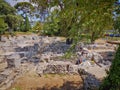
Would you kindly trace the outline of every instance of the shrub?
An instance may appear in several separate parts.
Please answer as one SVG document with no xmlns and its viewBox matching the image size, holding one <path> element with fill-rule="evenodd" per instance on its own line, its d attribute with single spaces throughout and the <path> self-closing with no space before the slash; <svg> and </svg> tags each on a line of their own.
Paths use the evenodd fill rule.
<svg viewBox="0 0 120 90">
<path fill-rule="evenodd" d="M 108 75 L 104 80 L 102 84 L 103 85 L 101 85 L 99 90 L 120 90 L 120 44 L 119 46 L 116 53 L 114 60 L 112 62 L 112 66 L 111 64 L 110 71 L 109 70 Z"/>
</svg>

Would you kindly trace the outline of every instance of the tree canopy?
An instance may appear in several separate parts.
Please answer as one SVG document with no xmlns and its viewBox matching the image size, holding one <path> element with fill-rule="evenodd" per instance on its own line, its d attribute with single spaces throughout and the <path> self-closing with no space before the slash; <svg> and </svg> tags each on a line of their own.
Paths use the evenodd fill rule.
<svg viewBox="0 0 120 90">
<path fill-rule="evenodd" d="M 23 18 L 24 20 L 25 21 L 20 23 L 20 28 L 21 30 L 20 31 L 26 32 L 30 30 L 31 26 L 30 22 L 32 22 L 32 20 L 31 21 L 28 19 L 32 19 L 33 15 L 34 17 L 34 7 L 31 3 L 27 2 L 19 2 L 14 6 L 17 10 L 18 14 L 20 14 Z"/>
<path fill-rule="evenodd" d="M 0 17 L 0 42 L 1 40 L 1 35 L 4 34 L 7 29 L 8 29 L 8 25 L 7 25 L 2 17 Z"/>
<path fill-rule="evenodd" d="M 0 0 L 0 16 L 3 20 L 4 18 L 5 23 L 8 25 L 8 29 L 9 31 L 16 30 L 19 28 L 19 22 L 23 20 L 22 17 L 16 14 L 16 9 L 8 4 L 8 3 L 3 0 Z"/>
<path fill-rule="evenodd" d="M 16 11 L 15 8 L 11 7 L 8 3 L 3 0 L 0 0 L 0 15 L 6 15 L 11 14 L 15 14 Z"/>
<path fill-rule="evenodd" d="M 118 32 L 120 35 L 120 2 L 116 2 L 114 5 L 114 28 L 117 34 Z"/>
<path fill-rule="evenodd" d="M 24 17 L 26 17 L 26 14 L 28 16 L 29 14 L 29 18 L 34 10 L 34 8 L 32 4 L 28 2 L 20 2 L 18 3 L 14 6 L 17 10 L 17 12 L 20 12 L 21 10 L 21 15 Z"/>
<path fill-rule="evenodd" d="M 72 37 L 74 38 L 79 37 L 82 35 L 89 38 L 91 41 L 92 42 L 96 41 L 94 40 L 104 35 L 104 30 L 111 29 L 113 28 L 113 12 L 113 5 L 115 1 L 115 0 L 95 0 L 85 0 L 87 1 L 81 0 L 68 0 L 70 1 L 64 0 L 31 0 L 32 2 L 37 3 L 40 8 L 41 6 L 43 10 L 48 10 L 48 17 L 45 22 L 45 27 L 51 25 L 48 29 L 48 27 L 43 29 L 49 30 L 49 31 L 46 32 L 54 32 L 54 31 L 59 33 L 59 35 L 67 36 L 68 37 Z M 56 8 L 54 7 L 56 7 L 58 8 L 56 12 L 55 13 Z M 50 10 L 53 9 L 52 11 Z M 46 4 L 43 4 L 44 3 Z M 49 25 L 46 25 L 47 24 Z"/>
</svg>

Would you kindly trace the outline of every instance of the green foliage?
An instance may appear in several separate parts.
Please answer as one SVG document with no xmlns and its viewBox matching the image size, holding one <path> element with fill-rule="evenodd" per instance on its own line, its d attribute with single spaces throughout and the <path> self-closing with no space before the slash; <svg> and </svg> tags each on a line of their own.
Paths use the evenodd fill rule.
<svg viewBox="0 0 120 90">
<path fill-rule="evenodd" d="M 31 18 L 32 18 L 32 14 L 34 10 L 34 8 L 32 4 L 28 2 L 20 2 L 18 3 L 14 6 L 17 10 L 22 12 L 20 15 L 24 18 L 24 22 L 20 22 L 20 31 L 26 32 L 30 30 L 31 28 L 30 22 L 28 18 L 28 17 Z"/>
<path fill-rule="evenodd" d="M 0 0 L 0 15 L 15 14 L 16 11 L 15 8 L 11 7 L 7 2 L 4 1 L 6 0 Z"/>
<path fill-rule="evenodd" d="M 116 19 L 114 23 L 114 28 L 116 32 L 116 33 L 120 33 L 120 16 L 118 17 L 116 17 Z"/>
<path fill-rule="evenodd" d="M 115 12 L 114 19 L 115 17 L 114 22 L 114 28 L 116 33 L 120 33 L 120 10 L 119 12 L 120 8 L 120 5 L 119 4 L 115 4 L 114 7 L 114 12 L 115 10 L 114 14 Z"/>
<path fill-rule="evenodd" d="M 23 18 L 21 16 L 17 15 L 16 14 L 16 9 L 8 4 L 8 3 L 4 1 L 6 0 L 0 0 L 0 16 L 3 16 L 0 18 L 4 19 L 5 23 L 7 23 L 9 32 L 11 33 L 13 31 L 17 31 L 19 29 L 19 25 L 22 20 L 23 22 Z"/>
<path fill-rule="evenodd" d="M 20 2 L 18 3 L 14 6 L 17 10 L 19 8 L 20 9 L 24 9 L 22 8 L 28 7 L 32 10 L 34 10 L 34 8 L 32 4 L 28 2 Z"/>
<path fill-rule="evenodd" d="M 48 18 L 47 17 L 47 22 L 44 23 L 44 27 L 43 28 L 45 36 L 46 35 L 50 35 L 51 36 L 55 35 L 56 37 L 56 35 L 59 36 L 62 34 L 59 32 L 59 28 L 60 30 L 58 23 L 59 25 L 60 20 L 61 19 L 57 18 L 57 12 L 59 11 L 55 10 L 55 12 L 54 10 Z"/>
<path fill-rule="evenodd" d="M 37 5 L 38 5 L 40 11 L 42 12 L 47 9 L 49 5 L 48 4 L 48 0 L 31 0 L 29 1 Z"/>
<path fill-rule="evenodd" d="M 3 35 L 8 28 L 8 26 L 5 22 L 3 18 L 4 17 L 0 17 L 0 42 L 1 40 L 1 35 Z"/>
<path fill-rule="evenodd" d="M 59 0 L 55 0 L 51 2 L 50 2 L 45 6 L 49 6 L 49 8 L 58 7 L 57 12 L 55 13 L 53 12 L 57 9 L 53 10 L 52 15 L 50 10 L 49 17 L 47 17 L 51 19 L 47 19 L 45 25 L 45 29 L 43 30 L 47 30 L 47 33 L 53 34 L 57 34 L 53 31 L 59 32 L 60 35 L 68 37 L 76 38 L 76 37 L 80 39 L 79 37 L 81 37 L 81 34 L 86 34 L 86 37 L 83 38 L 89 37 L 92 43 L 93 42 L 98 38 L 103 36 L 106 29 L 111 29 L 113 25 L 113 21 L 112 16 L 113 5 L 115 1 L 115 0 L 104 1 L 102 0 L 86 0 L 88 1 L 80 0 L 73 0 L 69 1 L 63 0 L 63 2 L 60 2 Z"/>
<path fill-rule="evenodd" d="M 19 87 L 15 87 L 15 88 L 10 89 L 12 90 L 21 90 L 21 88 Z"/>
<path fill-rule="evenodd" d="M 29 31 L 31 27 L 28 17 L 26 15 L 25 22 L 25 27 L 24 32 L 25 32 Z"/>
<path fill-rule="evenodd" d="M 120 90 L 120 71 L 119 73 L 120 69 L 120 46 L 119 46 L 116 53 L 114 60 L 112 62 L 112 66 L 111 64 L 110 70 L 107 77 L 105 78 L 100 88 L 100 90 Z"/>
<path fill-rule="evenodd" d="M 33 32 L 41 34 L 43 29 L 43 24 L 39 22 L 35 22 L 37 23 L 33 26 L 32 30 Z"/>
<path fill-rule="evenodd" d="M 7 16 L 6 14 L 5 22 L 8 24 L 9 28 L 13 29 L 15 31 L 19 29 L 19 27 L 20 23 L 24 20 L 23 19 L 22 17 L 18 15 L 14 15 L 8 14 Z"/>
<path fill-rule="evenodd" d="M 3 33 L 7 30 L 8 26 L 4 21 L 4 19 L 0 17 L 0 35 L 5 34 Z"/>
<path fill-rule="evenodd" d="M 33 15 L 37 17 L 35 18 L 40 18 L 41 23 L 42 22 L 45 22 L 46 17 L 48 17 L 50 8 L 51 8 L 50 5 L 49 1 L 50 2 L 51 2 L 51 0 L 34 0 L 30 0 L 30 2 L 36 5 L 35 8 L 36 12 L 35 10 L 36 13 Z M 56 1 L 58 0 L 52 0 L 52 1 L 52 2 Z"/>
<path fill-rule="evenodd" d="M 21 22 L 20 25 L 20 30 L 18 31 L 24 31 L 25 27 L 24 22 Z"/>
<path fill-rule="evenodd" d="M 20 26 L 19 30 L 20 29 L 19 31 L 26 32 L 30 30 L 31 28 L 31 27 L 28 17 L 26 15 L 24 23 L 22 20 L 19 24 Z"/>
<path fill-rule="evenodd" d="M 28 2 L 18 2 L 14 7 L 18 10 L 16 11 L 21 11 L 21 13 L 22 17 L 26 17 L 26 14 L 28 16 L 29 14 L 29 18 L 34 10 L 34 8 L 32 4 Z"/>
</svg>

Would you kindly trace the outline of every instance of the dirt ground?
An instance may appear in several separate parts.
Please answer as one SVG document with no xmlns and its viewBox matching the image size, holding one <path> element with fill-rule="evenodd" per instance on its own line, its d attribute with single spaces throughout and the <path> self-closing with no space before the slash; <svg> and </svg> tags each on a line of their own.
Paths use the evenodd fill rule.
<svg viewBox="0 0 120 90">
<path fill-rule="evenodd" d="M 30 72 L 26 74 L 22 77 L 17 80 L 13 86 L 9 89 L 7 90 L 82 90 L 82 80 L 79 75 L 70 75 L 58 74 L 60 75 L 54 74 L 48 74 L 44 75 L 41 77 L 34 73 L 34 72 Z"/>
</svg>

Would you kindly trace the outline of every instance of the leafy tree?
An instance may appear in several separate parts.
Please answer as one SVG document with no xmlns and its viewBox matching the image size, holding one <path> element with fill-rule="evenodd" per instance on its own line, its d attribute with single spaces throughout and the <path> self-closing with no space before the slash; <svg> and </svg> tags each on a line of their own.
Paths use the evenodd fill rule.
<svg viewBox="0 0 120 90">
<path fill-rule="evenodd" d="M 24 22 L 20 22 L 20 31 L 26 32 L 30 30 L 31 28 L 31 27 L 28 17 L 26 15 L 25 20 Z"/>
<path fill-rule="evenodd" d="M 40 22 L 35 22 L 37 23 L 33 26 L 32 30 L 36 33 L 40 33 L 41 35 L 43 28 L 43 24 Z"/>
<path fill-rule="evenodd" d="M 32 17 L 33 12 L 32 14 L 33 10 L 34 12 L 34 8 L 32 4 L 28 2 L 18 2 L 14 7 L 16 8 L 18 13 L 21 15 L 23 15 L 21 16 L 25 18 L 27 16 Z"/>
<path fill-rule="evenodd" d="M 19 28 L 20 23 L 24 20 L 23 19 L 22 17 L 18 15 L 13 15 L 9 14 L 7 15 L 6 16 L 5 21 L 8 25 L 9 26 L 9 30 L 11 30 L 17 31 Z M 11 32 L 12 31 L 10 31 L 10 32 Z"/>
<path fill-rule="evenodd" d="M 32 18 L 34 15 L 33 16 L 34 8 L 34 7 L 31 3 L 27 2 L 20 2 L 18 3 L 14 6 L 17 10 L 20 15 L 24 18 L 24 22 L 21 22 L 20 26 L 21 25 L 20 27 L 22 32 L 23 31 L 26 32 L 30 30 L 31 27 L 30 22 L 32 22 L 32 20 L 29 21 L 30 18 L 31 20 Z M 29 19 L 27 18 L 29 17 Z"/>
<path fill-rule="evenodd" d="M 114 5 L 114 9 L 115 7 L 114 12 L 114 28 L 116 32 L 116 33 L 120 33 L 120 2 L 116 2 Z"/>
<path fill-rule="evenodd" d="M 49 17 L 52 18 L 54 15 L 55 17 L 56 21 L 58 17 L 59 21 L 56 22 L 53 20 L 50 25 L 52 26 L 55 25 L 53 28 L 53 31 L 55 27 L 57 27 L 56 30 L 57 31 L 61 33 L 61 35 L 69 37 L 78 38 L 83 36 L 80 36 L 84 34 L 85 38 L 87 37 L 87 38 L 89 37 L 92 43 L 98 38 L 104 35 L 104 30 L 113 28 L 113 22 L 112 15 L 113 5 L 115 1 L 116 0 L 105 0 L 107 1 L 101 0 L 86 0 L 88 1 L 80 0 L 69 0 L 71 1 L 63 0 L 46 0 L 43 2 L 47 3 L 43 6 L 42 6 L 40 2 L 41 2 L 44 0 L 35 0 L 36 3 L 42 7 L 45 7 L 45 11 L 46 10 L 48 9 L 49 13 Z M 57 14 L 51 14 L 51 9 L 57 7 L 59 8 L 59 9 Z M 50 23 L 50 19 L 47 19 L 45 22 L 49 24 Z M 52 28 L 51 29 L 52 31 Z"/>
<path fill-rule="evenodd" d="M 120 71 L 119 73 L 120 69 L 120 44 L 116 52 L 114 60 L 113 59 L 112 64 L 108 73 L 107 77 L 105 77 L 105 79 L 103 81 L 102 85 L 100 86 L 100 90 L 120 90 Z M 119 11 L 120 7 L 120 3 L 119 2 L 115 2 L 114 7 L 115 11 L 114 14 L 115 12 L 114 19 L 114 27 L 118 34 L 119 32 L 120 34 L 120 15 L 119 17 L 120 13 Z"/>
<path fill-rule="evenodd" d="M 20 31 L 24 31 L 25 27 L 24 22 L 21 22 L 20 25 Z"/>
<path fill-rule="evenodd" d="M 9 29 L 8 29 L 11 33 L 14 29 L 15 31 L 19 29 L 19 23 L 23 20 L 22 17 L 21 17 L 18 15 L 16 15 L 16 9 L 8 4 L 8 3 L 3 0 L 0 0 L 0 17 L 1 15 L 4 20 L 6 24 L 7 22 Z"/>
<path fill-rule="evenodd" d="M 120 69 L 120 44 L 119 46 L 116 53 L 114 60 L 112 62 L 112 67 L 111 65 L 110 70 L 107 77 L 105 78 L 100 88 L 100 90 L 120 90 L 120 71 L 119 73 Z"/>
<path fill-rule="evenodd" d="M 114 22 L 114 28 L 116 32 L 116 33 L 120 33 L 120 16 L 116 17 L 116 20 Z"/>
<path fill-rule="evenodd" d="M 3 35 L 7 29 L 8 27 L 8 25 L 7 25 L 2 17 L 0 17 L 0 42 L 1 40 L 1 35 Z"/>
<path fill-rule="evenodd" d="M 49 7 L 49 1 L 51 0 L 30 0 L 31 3 L 35 4 L 35 14 L 33 14 L 37 17 L 35 18 L 40 18 L 40 21 L 43 22 L 44 22 L 46 17 L 47 17 L 49 13 L 48 13 L 50 8 Z M 55 0 L 53 0 L 53 1 L 54 1 Z"/>
<path fill-rule="evenodd" d="M 16 11 L 15 8 L 11 7 L 7 2 L 4 1 L 6 0 L 0 0 L 0 15 L 6 15 L 11 14 L 15 14 Z"/>
<path fill-rule="evenodd" d="M 105 30 L 109 28 L 110 25 L 111 27 L 113 23 L 112 18 L 112 8 L 114 1 L 114 0 L 105 1 L 101 0 L 97 1 L 98 0 L 89 0 L 85 1 L 81 0 L 80 1 L 74 0 L 74 2 L 71 2 L 74 4 L 74 8 L 76 4 L 76 12 L 72 15 L 70 15 L 75 17 L 72 19 L 76 21 L 73 22 L 72 20 L 72 23 L 77 23 L 76 24 L 78 23 L 77 27 L 78 26 L 76 29 L 80 29 L 76 32 L 75 33 L 80 32 L 78 33 L 88 35 L 92 43 L 98 38 L 102 36 L 104 34 L 104 30 Z M 73 32 L 72 30 L 70 34 L 72 34 Z M 76 27 L 76 26 L 77 25 L 73 26 Z M 67 4 L 66 6 L 68 6 Z M 77 15 L 77 19 L 76 17 Z M 71 24 L 73 25 L 75 24 Z"/>
<path fill-rule="evenodd" d="M 52 14 L 47 18 L 47 22 L 44 23 L 44 28 L 43 26 L 44 34 L 52 36 L 54 35 L 59 36 L 61 35 L 59 25 L 60 20 L 57 16 L 57 14 L 58 10 L 55 10 L 49 14 Z"/>
<path fill-rule="evenodd" d="M 113 26 L 112 23 L 113 25 L 112 12 L 112 8 L 114 1 L 115 0 L 111 1 L 104 1 L 100 0 L 98 1 L 94 0 L 93 2 L 90 0 L 90 2 L 87 2 L 83 5 L 87 6 L 85 7 L 86 11 L 84 12 L 82 12 L 84 16 L 83 15 L 83 19 L 82 23 L 83 21 L 82 26 L 82 28 L 89 33 L 91 42 L 93 43 L 96 39 L 104 35 L 104 30 L 112 28 L 113 27 L 109 27 L 109 26 Z M 91 2 L 93 3 L 90 3 Z"/>
<path fill-rule="evenodd" d="M 28 17 L 26 16 L 25 20 L 25 24 L 24 31 L 25 32 L 29 31 L 31 27 Z"/>
</svg>

